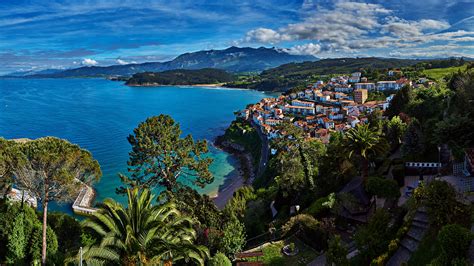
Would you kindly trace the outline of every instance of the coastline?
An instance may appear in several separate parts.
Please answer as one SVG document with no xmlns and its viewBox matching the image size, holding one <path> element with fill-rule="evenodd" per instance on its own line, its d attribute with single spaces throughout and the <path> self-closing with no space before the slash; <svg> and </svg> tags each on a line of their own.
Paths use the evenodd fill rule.
<svg viewBox="0 0 474 266">
<path fill-rule="evenodd" d="M 252 161 L 252 157 L 244 148 L 239 145 L 235 143 L 231 143 L 227 141 L 222 138 L 224 136 L 218 136 L 214 142 L 215 147 L 220 149 L 237 157 L 239 161 L 238 174 L 231 182 L 230 184 L 223 188 L 218 190 L 215 195 L 209 196 L 214 202 L 219 209 L 223 209 L 228 201 L 232 198 L 235 191 L 240 188 L 246 185 L 251 184 L 254 179 L 255 175 L 255 170 Z"/>
<path fill-rule="evenodd" d="M 135 87 L 154 87 L 173 86 L 183 86 L 202 87 L 221 87 L 227 83 L 204 84 L 166 84 L 152 83 L 134 84 L 127 84 L 125 83 L 126 86 Z"/>
</svg>

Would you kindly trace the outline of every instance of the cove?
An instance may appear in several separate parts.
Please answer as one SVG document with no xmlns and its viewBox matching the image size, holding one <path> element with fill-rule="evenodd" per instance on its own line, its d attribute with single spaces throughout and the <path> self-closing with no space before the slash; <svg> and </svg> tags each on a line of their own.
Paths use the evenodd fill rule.
<svg viewBox="0 0 474 266">
<path fill-rule="evenodd" d="M 66 139 L 90 151 L 99 162 L 103 173 L 101 180 L 94 186 L 97 192 L 96 202 L 109 197 L 124 203 L 125 198 L 116 194 L 115 189 L 121 185 L 117 173 L 126 173 L 128 154 L 130 146 L 126 138 L 140 122 L 151 116 L 162 114 L 169 114 L 179 123 L 184 134 L 191 134 L 196 139 L 207 139 L 211 145 L 215 137 L 221 134 L 234 118 L 233 112 L 244 108 L 247 104 L 254 103 L 265 97 L 269 97 L 274 95 L 257 91 L 223 88 L 185 86 L 129 87 L 120 82 L 116 82 L 103 79 L 0 79 L 0 136 L 6 138 L 29 138 L 33 139 L 46 136 L 54 136 Z M 236 177 L 238 165 L 236 158 L 210 145 L 210 155 L 214 160 L 211 168 L 215 181 L 198 192 L 213 195 L 224 185 L 225 180 Z M 70 204 L 60 205 L 53 204 L 52 209 L 71 213 Z"/>
</svg>

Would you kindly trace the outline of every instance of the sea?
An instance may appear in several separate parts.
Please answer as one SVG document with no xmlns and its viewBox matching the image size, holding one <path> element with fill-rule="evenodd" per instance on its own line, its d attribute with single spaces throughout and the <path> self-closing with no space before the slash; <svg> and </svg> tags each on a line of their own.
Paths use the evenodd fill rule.
<svg viewBox="0 0 474 266">
<path fill-rule="evenodd" d="M 183 86 L 129 87 L 120 82 L 97 78 L 77 79 L 19 79 L 0 79 L 0 137 L 11 139 L 16 138 L 27 138 L 34 139 L 46 136 L 53 136 L 65 139 L 90 151 L 100 164 L 103 174 L 99 182 L 94 185 L 97 193 L 96 202 L 108 198 L 112 198 L 120 202 L 125 203 L 125 197 L 117 194 L 115 189 L 121 185 L 118 173 L 127 174 L 127 166 L 128 152 L 132 149 L 126 138 L 140 122 L 151 116 L 167 114 L 180 124 L 183 135 L 191 134 L 195 139 L 208 139 L 210 151 L 208 155 L 214 160 L 210 168 L 214 176 L 214 182 L 202 189 L 196 188 L 200 193 L 214 195 L 234 178 L 238 177 L 238 162 L 235 157 L 213 146 L 213 141 L 217 136 L 222 135 L 235 116 L 233 112 L 245 108 L 247 104 L 254 103 L 265 97 L 271 97 L 276 95 L 253 90 L 212 87 Z M 51 210 L 72 213 L 71 204 L 51 204 Z"/>
</svg>

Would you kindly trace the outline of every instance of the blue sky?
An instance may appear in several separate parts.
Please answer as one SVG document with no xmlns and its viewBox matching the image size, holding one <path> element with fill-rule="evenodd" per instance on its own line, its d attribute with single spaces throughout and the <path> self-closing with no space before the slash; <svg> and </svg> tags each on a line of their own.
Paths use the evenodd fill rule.
<svg viewBox="0 0 474 266">
<path fill-rule="evenodd" d="M 181 53 L 209 49 L 221 49 L 232 45 L 257 47 L 262 46 L 283 48 L 294 54 L 311 54 L 321 58 L 351 56 L 374 56 L 412 58 L 463 56 L 474 57 L 474 1 L 409 0 L 360 2 L 316 0 L 288 1 L 265 0 L 261 1 L 199 1 L 150 1 L 126 0 L 42 1 L 0 0 L 0 73 L 37 69 L 78 67 L 82 65 L 105 65 L 168 60 Z"/>
</svg>

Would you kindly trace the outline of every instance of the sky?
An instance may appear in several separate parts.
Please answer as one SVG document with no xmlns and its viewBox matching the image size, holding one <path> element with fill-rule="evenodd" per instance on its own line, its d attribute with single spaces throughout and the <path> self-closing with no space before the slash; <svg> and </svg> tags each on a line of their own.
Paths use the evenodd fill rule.
<svg viewBox="0 0 474 266">
<path fill-rule="evenodd" d="M 474 0 L 422 0 L 372 1 L 368 2 L 350 1 L 307 0 L 295 1 L 265 0 L 248 1 L 242 0 L 194 1 L 84 0 L 65 0 L 57 1 L 35 0 L 0 0 L 0 74 L 13 72 L 55 68 L 63 69 L 84 66 L 122 64 L 169 60 L 182 53 L 203 50 L 226 48 L 230 46 L 249 47 L 279 47 L 293 54 L 308 54 L 322 58 L 378 56 L 383 57 L 409 58 L 474 57 Z"/>
</svg>

